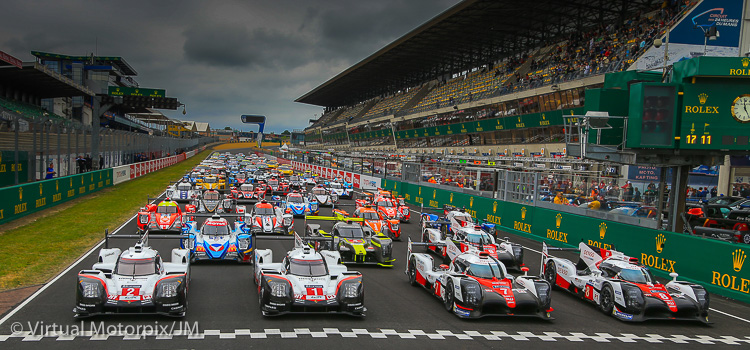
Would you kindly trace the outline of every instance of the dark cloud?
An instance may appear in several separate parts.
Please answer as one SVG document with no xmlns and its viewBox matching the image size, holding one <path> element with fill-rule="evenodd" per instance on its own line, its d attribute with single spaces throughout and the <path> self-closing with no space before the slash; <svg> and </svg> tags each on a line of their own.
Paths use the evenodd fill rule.
<svg viewBox="0 0 750 350">
<path fill-rule="evenodd" d="M 26 61 L 34 60 L 29 51 L 36 50 L 83 56 L 94 51 L 101 55 L 123 56 L 139 73 L 137 79 L 141 86 L 165 88 L 168 94 L 187 104 L 188 115 L 182 116 L 181 111 L 164 111 L 169 116 L 189 120 L 207 121 L 216 126 L 244 127 L 239 121 L 240 114 L 256 113 L 268 116 L 268 130 L 279 131 L 305 128 L 308 119 L 321 112 L 321 107 L 293 103 L 295 99 L 458 2 L 458 0 L 389 0 L 367 1 L 335 0 L 292 0 L 258 1 L 230 0 L 214 2 L 190 0 L 108 2 L 83 0 L 5 0 L 0 18 L 0 49 Z"/>
</svg>

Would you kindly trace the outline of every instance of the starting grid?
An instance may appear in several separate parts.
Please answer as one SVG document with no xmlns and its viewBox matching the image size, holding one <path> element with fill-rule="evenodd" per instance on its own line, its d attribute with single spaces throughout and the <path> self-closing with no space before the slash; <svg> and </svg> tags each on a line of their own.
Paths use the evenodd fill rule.
<svg viewBox="0 0 750 350">
<path fill-rule="evenodd" d="M 17 341 L 33 341 L 52 340 L 61 341 L 84 340 L 94 341 L 119 340 L 162 340 L 183 339 L 192 340 L 215 339 L 286 339 L 309 338 L 354 338 L 375 339 L 410 339 L 447 340 L 451 339 L 468 341 L 473 340 L 501 341 L 506 340 L 516 341 L 575 342 L 615 343 L 686 344 L 717 345 L 750 345 L 750 337 L 694 335 L 666 335 L 652 334 L 638 335 L 627 333 L 616 335 L 608 333 L 598 333 L 588 334 L 576 332 L 563 333 L 557 332 L 515 332 L 493 331 L 487 332 L 471 331 L 455 332 L 447 330 L 437 330 L 433 332 L 426 332 L 422 330 L 408 330 L 402 333 L 392 329 L 380 329 L 376 331 L 370 331 L 366 329 L 354 329 L 343 331 L 336 328 L 323 328 L 319 330 L 311 330 L 307 328 L 296 328 L 291 331 L 283 331 L 279 329 L 265 329 L 261 332 L 253 332 L 247 328 L 224 332 L 220 330 L 204 330 L 203 332 L 193 333 L 179 331 L 171 333 L 157 334 L 95 334 L 89 331 L 74 335 L 53 332 L 45 335 L 35 335 L 30 332 L 19 332 L 8 335 L 0 335 L 0 342 Z"/>
</svg>

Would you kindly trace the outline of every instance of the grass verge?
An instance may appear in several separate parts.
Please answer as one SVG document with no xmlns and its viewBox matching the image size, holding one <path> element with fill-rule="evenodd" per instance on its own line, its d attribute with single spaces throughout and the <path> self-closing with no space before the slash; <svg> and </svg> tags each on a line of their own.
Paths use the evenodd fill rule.
<svg viewBox="0 0 750 350">
<path fill-rule="evenodd" d="M 0 291 L 43 283 L 47 281 L 64 269 L 101 240 L 105 229 L 114 229 L 134 215 L 139 207 L 144 205 L 147 197 L 153 197 L 163 192 L 168 182 L 175 180 L 208 156 L 212 150 L 206 150 L 185 161 L 161 170 L 98 192 L 83 198 L 77 203 L 56 213 L 23 226 L 11 229 L 0 235 Z"/>
</svg>

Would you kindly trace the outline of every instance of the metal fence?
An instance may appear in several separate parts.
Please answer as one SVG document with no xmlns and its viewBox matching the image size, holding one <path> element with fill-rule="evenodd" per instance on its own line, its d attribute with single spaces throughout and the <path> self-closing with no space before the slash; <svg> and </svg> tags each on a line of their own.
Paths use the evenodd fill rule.
<svg viewBox="0 0 750 350">
<path fill-rule="evenodd" d="M 1 185 L 12 185 L 45 178 L 47 167 L 51 162 L 56 173 L 55 177 L 76 174 L 81 172 L 112 167 L 149 159 L 153 159 L 188 151 L 214 141 L 214 138 L 205 137 L 188 139 L 151 135 L 102 127 L 95 130 L 92 126 L 57 117 L 21 117 L 9 110 L 0 107 L 0 150 L 12 155 L 11 159 L 2 159 L 3 163 L 18 165 L 21 169 L 25 168 L 24 172 L 16 172 L 13 181 Z M 76 161 L 80 157 L 87 158 L 91 157 L 90 161 Z M 28 161 L 22 162 L 24 152 Z"/>
</svg>

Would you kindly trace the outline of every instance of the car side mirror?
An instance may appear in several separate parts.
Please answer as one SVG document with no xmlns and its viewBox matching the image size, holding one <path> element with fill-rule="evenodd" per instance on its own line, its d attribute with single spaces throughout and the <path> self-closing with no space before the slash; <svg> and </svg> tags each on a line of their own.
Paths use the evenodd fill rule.
<svg viewBox="0 0 750 350">
<path fill-rule="evenodd" d="M 442 270 L 446 270 L 449 269 L 449 266 L 445 264 L 441 264 L 440 266 L 439 264 L 439 268 Z"/>
</svg>

